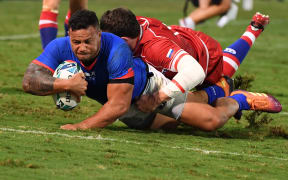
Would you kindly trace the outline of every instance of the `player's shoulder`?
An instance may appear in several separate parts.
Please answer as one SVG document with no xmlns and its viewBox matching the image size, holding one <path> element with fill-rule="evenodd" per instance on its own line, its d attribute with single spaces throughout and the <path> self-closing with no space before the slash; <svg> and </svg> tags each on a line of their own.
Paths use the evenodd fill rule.
<svg viewBox="0 0 288 180">
<path fill-rule="evenodd" d="M 70 42 L 70 37 L 68 36 L 64 37 L 60 37 L 56 38 L 53 40 L 51 41 L 56 43 L 59 44 L 66 44 Z"/>
<path fill-rule="evenodd" d="M 59 49 L 63 48 L 66 49 L 70 42 L 68 35 L 67 37 L 60 37 L 53 40 L 49 43 L 45 49 L 45 50 L 48 49 L 53 49 L 57 48 Z"/>
<path fill-rule="evenodd" d="M 124 49 L 129 51 L 129 47 L 127 43 L 121 38 L 111 33 L 103 32 L 102 31 L 101 40 L 101 45 L 102 47 L 100 48 L 106 49 L 110 49 L 110 51 L 115 51 L 115 50 L 119 51 L 117 50 L 122 49 L 124 50 Z"/>
<path fill-rule="evenodd" d="M 159 20 L 155 18 L 141 16 L 137 16 L 136 18 L 138 22 L 141 26 L 161 26 L 163 24 L 162 21 Z"/>
<path fill-rule="evenodd" d="M 107 32 L 102 32 L 101 34 L 101 38 L 103 41 L 108 43 L 108 42 L 112 43 L 111 42 L 117 43 L 121 43 L 125 40 L 123 40 L 119 37 L 111 33 Z"/>
</svg>

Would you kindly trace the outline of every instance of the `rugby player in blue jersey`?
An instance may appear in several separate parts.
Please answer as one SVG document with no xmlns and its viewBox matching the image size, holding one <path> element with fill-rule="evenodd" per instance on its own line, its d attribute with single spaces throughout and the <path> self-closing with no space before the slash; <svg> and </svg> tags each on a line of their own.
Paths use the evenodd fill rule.
<svg viewBox="0 0 288 180">
<path fill-rule="evenodd" d="M 60 127 L 66 130 L 88 129 L 107 126 L 119 119 L 131 128 L 142 129 L 147 129 L 153 127 L 155 123 L 165 125 L 165 116 L 169 117 L 192 126 L 209 131 L 222 127 L 236 112 L 243 110 L 261 110 L 271 112 L 277 112 L 281 111 L 281 105 L 274 97 L 264 94 L 254 95 L 248 92 L 240 91 L 233 92 L 232 96 L 218 99 L 214 107 L 203 103 L 199 103 L 197 95 L 190 92 L 186 92 L 161 104 L 156 110 L 150 113 L 138 110 L 135 102 L 142 95 L 147 95 L 152 94 L 160 89 L 162 85 L 167 85 L 170 81 L 162 74 L 151 66 L 148 65 L 139 58 L 133 58 L 132 53 L 125 41 L 113 34 L 101 32 L 96 14 L 88 10 L 83 10 L 75 12 L 69 21 L 69 37 L 58 38 L 48 44 L 44 52 L 29 65 L 23 79 L 23 89 L 29 93 L 42 96 L 61 92 L 68 91 L 79 97 L 85 95 L 99 102 L 103 105 L 98 112 L 85 120 L 75 124 L 67 124 Z M 72 60 L 78 63 L 84 72 L 76 74 L 71 79 L 56 79 L 52 75 L 56 68 L 65 60 Z M 157 112 L 163 115 L 156 118 Z"/>
</svg>

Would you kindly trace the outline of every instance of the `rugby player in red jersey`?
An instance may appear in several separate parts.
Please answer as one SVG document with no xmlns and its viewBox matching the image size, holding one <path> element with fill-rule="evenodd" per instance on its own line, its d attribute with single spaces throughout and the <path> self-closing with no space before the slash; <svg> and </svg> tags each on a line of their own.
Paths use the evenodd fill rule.
<svg viewBox="0 0 288 180">
<path fill-rule="evenodd" d="M 167 77 L 173 80 L 168 85 L 164 86 L 151 97 L 142 96 L 138 104 L 139 108 L 144 111 L 152 111 L 165 101 L 189 90 L 195 87 L 204 90 L 199 92 L 199 101 L 205 102 L 211 104 L 219 97 L 228 96 L 231 89 L 229 84 L 224 76 L 232 77 L 240 64 L 243 60 L 252 45 L 263 30 L 265 25 L 269 24 L 269 17 L 258 13 L 253 16 L 251 24 L 247 28 L 244 34 L 238 40 L 223 51 L 219 43 L 209 36 L 201 32 L 178 26 L 167 26 L 157 19 L 138 16 L 136 17 L 130 10 L 123 8 L 117 8 L 115 9 L 106 11 L 103 15 L 100 21 L 100 27 L 102 31 L 112 32 L 125 40 L 133 51 L 135 56 L 140 56 L 144 61 L 153 66 Z"/>
</svg>

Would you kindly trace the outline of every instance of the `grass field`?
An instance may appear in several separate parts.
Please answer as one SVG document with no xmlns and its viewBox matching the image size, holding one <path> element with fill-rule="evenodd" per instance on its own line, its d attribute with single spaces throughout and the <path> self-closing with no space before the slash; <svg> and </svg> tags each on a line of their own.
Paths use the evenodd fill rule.
<svg viewBox="0 0 288 180">
<path fill-rule="evenodd" d="M 288 179 L 288 85 L 287 76 L 288 64 L 287 55 L 288 29 L 287 1 L 281 2 L 274 0 L 255 0 L 254 11 L 246 12 L 240 8 L 237 20 L 232 22 L 222 29 L 215 27 L 217 18 L 212 19 L 199 26 L 197 30 L 203 31 L 216 39 L 225 47 L 237 40 L 244 31 L 254 13 L 258 11 L 270 15 L 272 22 L 256 42 L 236 75 L 245 75 L 255 77 L 250 90 L 271 93 L 279 99 L 283 106 L 283 112 L 268 116 L 273 120 L 266 124 L 249 127 L 249 123 L 244 117 L 237 123 L 233 118 L 222 128 L 215 132 L 207 133 L 184 126 L 175 131 L 168 132 L 160 131 L 139 131 L 127 129 L 122 123 L 118 122 L 106 128 L 88 131 L 67 132 L 58 128 L 62 125 L 68 123 L 76 123 L 95 113 L 101 107 L 96 102 L 84 97 L 79 107 L 69 112 L 57 110 L 51 97 L 39 97 L 26 94 L 22 91 L 22 78 L 28 64 L 42 52 L 38 29 L 38 22 L 42 1 L 22 0 L 1 0 L 0 5 L 0 141 L 0 179 L 124 179 L 136 179 L 157 180 L 176 179 L 180 180 L 189 179 Z M 106 9 L 122 6 L 128 7 L 139 15 L 155 17 L 162 20 L 167 24 L 176 24 L 181 16 L 184 1 L 176 0 L 121 0 L 89 0 L 89 9 L 97 11 L 99 18 Z M 62 25 L 68 5 L 68 1 L 63 1 L 60 8 L 60 13 L 58 18 L 60 35 L 64 31 Z"/>
</svg>

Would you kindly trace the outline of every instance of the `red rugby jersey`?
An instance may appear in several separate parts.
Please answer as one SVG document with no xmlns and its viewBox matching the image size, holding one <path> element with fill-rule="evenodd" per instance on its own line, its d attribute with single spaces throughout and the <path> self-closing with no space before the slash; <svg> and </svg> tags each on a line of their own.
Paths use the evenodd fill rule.
<svg viewBox="0 0 288 180">
<path fill-rule="evenodd" d="M 209 71 L 215 70 L 215 65 L 219 64 L 212 61 L 215 61 L 215 56 L 217 60 L 222 59 L 222 50 L 220 44 L 209 36 L 205 34 L 188 28 L 184 28 L 179 26 L 167 26 L 157 19 L 138 16 L 137 15 L 137 19 L 140 25 L 141 29 L 138 43 L 134 51 L 134 56 L 141 56 L 142 59 L 153 66 L 167 77 L 171 79 L 173 78 L 177 71 L 177 64 L 179 60 L 183 56 L 187 53 L 195 58 L 199 63 L 202 67 L 205 73 L 209 75 Z M 212 41 L 212 45 L 214 49 L 213 52 L 209 52 L 211 48 L 207 47 L 210 41 Z M 222 61 L 221 64 L 221 70 L 219 70 L 221 76 L 222 70 Z M 209 54 L 211 54 L 214 58 L 210 59 Z M 208 61 L 212 60 L 211 62 Z"/>
<path fill-rule="evenodd" d="M 172 28 L 167 26 L 160 21 L 156 19 L 138 16 L 137 19 L 141 27 L 142 31 L 139 38 L 141 40 L 135 50 L 135 56 L 141 56 L 143 60 L 152 65 L 160 71 L 164 72 L 168 70 L 170 71 L 177 72 L 177 63 L 181 57 L 188 53 L 196 59 L 202 67 L 205 72 L 207 68 L 207 52 L 203 43 L 200 38 L 195 35 L 194 31 L 187 33 L 183 30 L 178 32 L 178 29 L 172 26 Z"/>
</svg>

